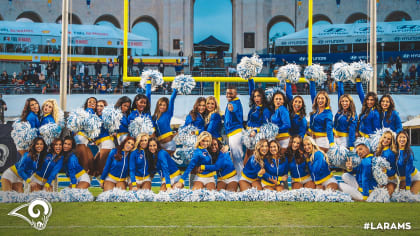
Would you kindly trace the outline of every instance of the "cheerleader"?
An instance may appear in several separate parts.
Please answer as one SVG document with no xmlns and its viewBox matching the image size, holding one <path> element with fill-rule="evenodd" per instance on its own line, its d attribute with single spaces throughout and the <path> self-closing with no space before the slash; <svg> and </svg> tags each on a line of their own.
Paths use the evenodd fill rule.
<svg viewBox="0 0 420 236">
<path fill-rule="evenodd" d="M 184 125 L 184 127 L 190 124 L 194 126 L 198 129 L 198 133 L 197 135 L 204 131 L 205 131 L 205 120 L 204 120 L 206 109 L 206 99 L 203 97 L 199 97 L 196 101 L 193 107 L 193 108 L 187 116 Z"/>
<path fill-rule="evenodd" d="M 279 132 L 277 136 L 276 135 L 276 139 L 279 143 L 281 148 L 281 155 L 285 152 L 289 142 L 290 136 L 288 132 L 291 127 L 290 116 L 287 108 L 288 106 L 288 101 L 286 97 L 282 92 L 278 91 L 273 94 L 272 105 L 274 112 L 274 113 L 271 117 L 271 121 L 279 127 Z"/>
<path fill-rule="evenodd" d="M 93 175 L 94 163 L 93 155 L 89 147 L 87 146 L 89 142 L 89 140 L 86 135 L 83 131 L 79 131 L 76 135 L 75 137 L 76 145 L 76 155 L 79 159 L 79 162 L 82 166 L 88 173 L 89 174 Z M 94 97 L 89 97 L 85 102 L 83 108 L 86 111 L 91 114 L 95 114 L 97 102 L 97 99 Z"/>
<path fill-rule="evenodd" d="M 146 95 L 141 94 L 137 94 L 134 99 L 132 104 L 131 109 L 132 110 L 128 118 L 129 123 L 137 117 L 142 116 L 146 116 L 152 120 L 152 118 L 150 114 L 150 106 L 151 108 L 150 102 L 151 92 L 147 92 L 150 89 L 146 89 L 146 94 Z"/>
<path fill-rule="evenodd" d="M 135 147 L 136 149 L 130 154 L 129 167 L 129 173 L 132 186 L 132 190 L 143 189 L 151 190 L 151 180 L 149 172 L 149 167 L 146 156 L 145 151 L 147 147 L 149 136 L 143 133 L 138 135 L 136 140 Z"/>
<path fill-rule="evenodd" d="M 228 146 L 222 147 L 221 142 L 217 139 L 213 137 L 211 145 L 208 149 L 209 154 L 211 155 L 212 161 L 211 161 L 214 165 L 200 165 L 200 171 L 217 171 L 217 185 L 216 187 L 218 191 L 223 189 L 232 192 L 236 192 L 238 187 L 238 176 L 233 164 L 232 160 L 228 151 Z"/>
<path fill-rule="evenodd" d="M 361 191 L 363 196 L 363 200 L 367 200 L 368 197 L 370 192 L 377 186 L 377 183 L 373 176 L 372 167 L 372 162 L 373 154 L 370 153 L 369 148 L 366 144 L 359 144 L 361 145 L 357 145 L 356 150 L 357 155 L 361 158 L 361 162 L 359 166 L 360 169 L 358 170 L 360 177 L 355 179 L 360 183 L 359 186 L 359 191 Z"/>
<path fill-rule="evenodd" d="M 314 189 L 315 185 L 308 170 L 308 165 L 305 158 L 303 154 L 303 146 L 302 137 L 299 135 L 294 135 L 290 140 L 289 145 L 286 151 L 285 155 L 288 161 L 288 167 L 290 172 L 292 183 L 291 185 L 292 189 L 299 189 L 303 187 L 306 188 L 310 188 Z"/>
<path fill-rule="evenodd" d="M 264 168 L 264 159 L 267 157 L 269 148 L 268 146 L 268 142 L 266 139 L 262 139 L 256 144 L 254 154 L 250 157 L 248 161 L 244 167 L 239 182 L 240 191 L 244 191 L 251 188 L 257 188 L 258 190 L 262 190 L 262 186 L 259 178 L 263 177 L 264 171 L 261 170 Z"/>
<path fill-rule="evenodd" d="M 24 192 L 23 188 L 24 182 L 30 183 L 32 174 L 42 165 L 45 157 L 47 153 L 47 146 L 44 141 L 41 137 L 38 137 L 33 140 L 29 149 L 17 163 L 7 169 L 3 174 L 1 178 L 2 191 L 14 191 L 22 193 Z"/>
<path fill-rule="evenodd" d="M 36 171 L 32 177 L 30 187 L 31 185 L 31 191 L 38 191 L 43 190 L 51 192 L 53 190 L 51 185 L 53 180 L 55 180 L 58 173 L 61 169 L 63 164 L 63 158 L 62 154 L 63 148 L 61 139 L 55 138 L 52 142 L 49 148 L 49 152 L 46 156 L 40 168 Z"/>
<path fill-rule="evenodd" d="M 163 149 L 167 150 L 171 155 L 176 149 L 176 145 L 173 140 L 174 134 L 171 129 L 170 122 L 173 116 L 174 110 L 174 105 L 177 94 L 177 89 L 173 89 L 173 91 L 170 100 L 165 97 L 161 97 L 157 102 L 154 114 L 153 114 L 152 118 L 154 125 L 156 128 L 156 135 L 159 142 Z"/>
<path fill-rule="evenodd" d="M 391 196 L 394 191 L 396 186 L 397 186 L 398 182 L 395 175 L 396 173 L 396 159 L 397 149 L 396 147 L 394 134 L 390 131 L 386 131 L 382 136 L 379 141 L 378 146 L 376 150 L 376 156 L 381 156 L 385 158 L 390 164 L 391 169 L 390 170 L 386 170 L 386 173 L 388 177 L 388 183 L 386 186 L 390 196 Z"/>
<path fill-rule="evenodd" d="M 288 170 L 288 163 L 286 160 L 285 156 L 280 154 L 280 147 L 279 143 L 275 140 L 269 142 L 269 153 L 264 160 L 264 169 L 265 173 L 262 177 L 261 182 L 263 189 L 282 191 L 289 188 L 287 187 Z"/>
<path fill-rule="evenodd" d="M 59 108 L 57 103 L 55 99 L 48 99 L 43 103 L 42 108 L 42 116 L 40 126 L 41 127 L 44 125 L 51 123 L 56 123 L 57 125 L 59 118 Z"/>
<path fill-rule="evenodd" d="M 329 169 L 328 164 L 327 156 L 325 154 L 318 146 L 312 138 L 307 135 L 303 140 L 304 154 L 307 160 L 308 165 L 311 176 L 315 183 L 317 189 L 329 189 L 336 190 L 338 189 L 338 185 L 336 180 Z"/>
<path fill-rule="evenodd" d="M 359 132 L 359 135 L 366 138 L 369 138 L 376 130 L 381 128 L 380 121 L 380 117 L 379 113 L 377 109 L 378 103 L 378 99 L 376 93 L 372 92 L 368 92 L 365 98 L 362 103 L 362 109 L 361 113 L 359 117 L 359 124 L 358 128 Z"/>
<path fill-rule="evenodd" d="M 343 182 L 339 183 L 339 190 L 350 195 L 354 200 L 358 201 L 362 201 L 363 199 L 363 194 L 362 196 L 363 189 L 361 188 L 362 184 L 362 166 L 361 164 L 357 165 L 359 166 L 353 167 L 352 158 L 350 157 L 348 158 L 347 159 L 346 166 L 346 170 L 347 172 L 342 174 L 342 178 Z M 364 149 L 363 147 L 357 148 L 359 146 L 364 146 L 367 144 L 359 143 L 358 143 L 356 147 L 356 152 L 357 154 L 357 150 L 361 156 L 365 156 L 369 154 L 369 149 Z M 367 154 L 363 153 L 367 150 Z"/>
<path fill-rule="evenodd" d="M 397 146 L 399 153 L 397 157 L 396 172 L 399 177 L 400 181 L 400 188 L 403 189 L 410 190 L 414 194 L 418 194 L 420 187 L 420 174 L 414 165 L 414 154 L 410 146 L 409 136 L 405 131 L 401 131 L 397 136 Z"/>
<path fill-rule="evenodd" d="M 291 122 L 291 127 L 289 131 L 290 136 L 299 135 L 303 138 L 307 132 L 307 128 L 308 124 L 306 118 L 306 107 L 304 101 L 304 100 L 301 96 L 297 95 L 293 97 L 291 84 L 289 80 L 286 80 L 286 95 L 289 101 L 291 101 L 289 109 L 290 120 Z"/>
<path fill-rule="evenodd" d="M 380 115 L 380 123 L 382 128 L 390 128 L 393 132 L 398 133 L 402 131 L 402 125 L 401 120 L 398 113 L 395 109 L 395 104 L 392 98 L 389 94 L 385 94 L 387 95 L 383 95 L 379 101 L 380 107 L 379 105 L 378 111 Z"/>
<path fill-rule="evenodd" d="M 123 115 L 123 116 L 120 121 L 120 125 L 116 135 L 118 143 L 119 144 L 127 137 L 129 133 L 128 129 L 129 123 L 129 119 L 128 117 L 130 113 L 131 99 L 126 96 L 122 96 L 124 97 L 119 98 L 116 103 L 114 107 L 116 109 L 120 109 Z"/>
<path fill-rule="evenodd" d="M 147 148 L 146 152 L 146 156 L 149 166 L 149 173 L 152 179 L 156 172 L 159 173 L 161 180 L 161 191 L 171 190 L 173 185 L 180 179 L 180 172 L 176 165 L 176 164 L 170 156 L 168 152 L 163 149 L 160 144 L 156 138 L 153 137 L 149 139 Z"/>
<path fill-rule="evenodd" d="M 115 145 L 113 140 L 113 136 L 110 135 L 108 131 L 104 128 L 104 124 L 102 124 L 101 128 L 100 133 L 95 142 L 98 148 L 98 151 L 94 159 L 95 176 L 99 176 L 102 172 L 107 161 L 110 151 L 115 148 Z M 104 100 L 101 100 L 97 101 L 96 113 L 101 120 L 102 118 L 102 113 L 104 108 L 108 105 L 106 101 Z"/>
<path fill-rule="evenodd" d="M 103 188 L 104 192 L 110 190 L 114 188 L 126 189 L 126 182 L 128 174 L 129 162 L 129 158 L 130 152 L 134 149 L 135 139 L 132 137 L 128 136 L 117 148 L 112 149 L 108 156 L 106 163 L 101 175 L 100 179 L 101 188 Z"/>
<path fill-rule="evenodd" d="M 222 141 L 222 137 L 220 133 L 222 123 L 219 109 L 219 105 L 217 102 L 216 98 L 212 96 L 208 96 L 206 100 L 206 107 L 205 126 L 205 130 L 211 134 L 213 138 L 217 138 L 220 141 Z"/>
<path fill-rule="evenodd" d="M 31 128 L 36 128 L 37 130 L 40 126 L 40 121 L 39 117 L 40 109 L 39 102 L 34 98 L 28 98 L 25 103 L 24 108 L 21 114 L 20 118 L 21 122 L 28 122 L 31 126 Z M 18 150 L 19 153 L 22 157 L 26 151 L 27 150 Z"/>
<path fill-rule="evenodd" d="M 334 130 L 333 128 L 335 144 L 341 145 L 352 150 L 354 149 L 354 144 L 356 136 L 357 121 L 357 117 L 355 105 L 353 99 L 350 95 L 344 93 L 343 82 L 338 82 L 338 95 L 339 99 L 338 104 L 338 111 L 334 118 Z"/>
<path fill-rule="evenodd" d="M 183 188 L 184 183 L 187 179 L 191 171 L 195 168 L 199 167 L 203 165 L 213 165 L 212 157 L 206 149 L 210 147 L 212 138 L 210 133 L 204 131 L 198 136 L 193 155 L 189 164 L 179 181 L 175 186 L 175 187 L 179 188 Z M 214 176 L 216 175 L 216 170 L 208 170 L 204 169 L 201 173 L 197 173 L 193 181 L 193 185 L 192 190 L 195 190 L 205 188 L 209 190 L 213 190 L 216 188 L 215 184 L 215 180 Z"/>
<path fill-rule="evenodd" d="M 75 142 L 74 138 L 70 136 L 66 136 L 63 140 L 63 164 L 65 171 L 66 175 L 70 178 L 70 187 L 73 188 L 85 189 L 89 188 L 90 184 L 90 177 L 80 164 L 77 157 L 74 153 Z"/>
</svg>

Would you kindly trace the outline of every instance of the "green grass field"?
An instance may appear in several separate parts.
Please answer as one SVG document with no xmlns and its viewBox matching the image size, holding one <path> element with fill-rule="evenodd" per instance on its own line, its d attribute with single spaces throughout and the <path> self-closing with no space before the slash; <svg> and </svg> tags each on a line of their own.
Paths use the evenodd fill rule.
<svg viewBox="0 0 420 236">
<path fill-rule="evenodd" d="M 389 234 L 420 235 L 420 204 L 406 203 L 389 203 L 385 204 L 360 202 L 352 203 L 270 202 L 238 202 L 164 203 L 151 202 L 137 203 L 112 203 L 91 202 L 87 203 L 52 203 L 53 211 L 46 229 L 40 232 L 32 228 L 20 218 L 8 216 L 7 213 L 21 204 L 0 204 L 0 235 L 31 235 L 40 233 L 50 235 L 212 235 L 282 235 L 286 234 L 299 235 L 356 235 Z M 401 222 L 411 222 L 412 230 L 388 230 L 380 231 L 364 230 L 363 227 L 365 222 Z M 96 195 L 102 191 L 97 188 L 90 188 L 91 192 Z"/>
</svg>

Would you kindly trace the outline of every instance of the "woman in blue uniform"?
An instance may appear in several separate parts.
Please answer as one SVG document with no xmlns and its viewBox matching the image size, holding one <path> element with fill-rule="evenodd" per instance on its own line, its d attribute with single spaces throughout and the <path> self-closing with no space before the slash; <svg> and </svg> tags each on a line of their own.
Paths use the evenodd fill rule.
<svg viewBox="0 0 420 236">
<path fill-rule="evenodd" d="M 271 122 L 277 125 L 279 129 L 276 139 L 279 143 L 281 148 L 281 154 L 283 154 L 287 148 L 290 139 L 289 130 L 291 127 L 290 117 L 288 109 L 288 101 L 285 95 L 282 92 L 278 91 L 273 94 L 273 98 L 271 104 L 272 109 L 274 112 L 271 117 Z"/>
<path fill-rule="evenodd" d="M 74 152 L 75 143 L 74 138 L 70 136 L 66 136 L 63 140 L 63 164 L 66 174 L 70 179 L 70 187 L 75 188 L 86 189 L 90 187 L 90 178 L 87 173 L 79 163 L 78 159 Z"/>
<path fill-rule="evenodd" d="M 303 143 L 301 135 L 295 135 L 291 137 L 291 138 L 287 149 L 285 155 L 288 161 L 288 166 L 290 173 L 292 182 L 291 185 L 292 189 L 309 188 L 315 188 L 315 184 L 312 179 L 308 169 L 308 165 L 304 156 Z"/>
<path fill-rule="evenodd" d="M 56 138 L 52 142 L 49 148 L 49 152 L 46 156 L 40 168 L 36 171 L 32 177 L 30 187 L 31 185 L 31 191 L 37 191 L 44 190 L 49 192 L 53 191 L 52 185 L 52 181 L 55 180 L 58 173 L 61 169 L 63 164 L 63 160 L 62 151 L 63 151 L 62 142 L 60 139 Z"/>
<path fill-rule="evenodd" d="M 161 148 L 160 144 L 157 139 L 153 137 L 149 139 L 147 148 L 146 152 L 146 156 L 149 166 L 149 173 L 152 180 L 155 173 L 159 173 L 161 180 L 161 191 L 171 190 L 173 185 L 180 179 L 180 172 L 176 164 L 170 156 L 168 152 Z"/>
<path fill-rule="evenodd" d="M 151 82 L 149 79 L 146 84 L 146 95 L 142 94 L 137 94 L 134 99 L 131 108 L 131 112 L 129 116 L 128 117 L 129 123 L 137 117 L 142 116 L 146 116 L 152 119 L 150 110 L 151 104 Z"/>
<path fill-rule="evenodd" d="M 338 110 L 334 118 L 334 140 L 337 145 L 341 145 L 352 150 L 354 149 L 354 144 L 356 136 L 357 121 L 357 117 L 355 105 L 353 99 L 350 95 L 344 93 L 343 82 L 337 82 L 338 86 L 338 95 L 339 99 L 338 104 Z"/>
<path fill-rule="evenodd" d="M 418 194 L 420 189 L 420 173 L 416 168 L 414 164 L 414 154 L 410 146 L 409 136 L 406 131 L 401 131 L 397 136 L 397 146 L 399 154 L 398 153 L 397 159 L 396 172 L 399 177 L 400 181 L 400 188 L 403 189 L 410 190 L 414 194 Z"/>
<path fill-rule="evenodd" d="M 264 158 L 264 167 L 265 173 L 262 177 L 261 182 L 263 189 L 282 191 L 289 188 L 285 186 L 287 186 L 288 171 L 288 163 L 286 160 L 285 156 L 280 154 L 280 146 L 276 140 L 274 140 L 269 142 L 269 154 L 265 160 Z M 271 180 L 275 180 L 274 182 Z"/>
<path fill-rule="evenodd" d="M 362 110 L 359 116 L 358 132 L 360 136 L 367 138 L 369 138 L 376 130 L 381 128 L 380 121 L 380 117 L 379 113 L 377 109 L 378 105 L 378 99 L 376 93 L 372 92 L 368 92 L 362 102 Z"/>
<path fill-rule="evenodd" d="M 39 102 L 34 98 L 28 98 L 25 103 L 24 108 L 20 117 L 21 122 L 28 122 L 31 126 L 31 128 L 36 128 L 37 130 L 40 126 L 40 121 L 39 117 L 40 109 Z M 27 150 L 18 150 L 22 157 L 26 151 Z"/>
<path fill-rule="evenodd" d="M 219 109 L 219 105 L 217 102 L 216 98 L 212 96 L 208 96 L 206 100 L 206 107 L 205 126 L 205 130 L 211 134 L 213 138 L 216 138 L 220 141 L 222 141 L 222 137 L 220 133 L 221 131 L 221 126 L 222 126 L 220 113 Z"/>
<path fill-rule="evenodd" d="M 129 172 L 132 188 L 132 190 L 144 189 L 151 190 L 151 180 L 149 172 L 149 167 L 145 151 L 147 148 L 148 141 L 149 139 L 149 135 L 142 133 L 144 134 L 139 134 L 136 140 L 135 146 L 135 150 L 131 152 L 130 156 L 129 167 Z"/>
<path fill-rule="evenodd" d="M 14 191 L 22 193 L 24 192 L 23 188 L 24 182 L 30 183 L 32 174 L 41 166 L 47 153 L 47 146 L 44 141 L 41 137 L 38 137 L 33 140 L 29 149 L 17 163 L 10 167 L 2 174 L 1 179 L 2 191 Z"/>
<path fill-rule="evenodd" d="M 206 109 L 206 99 L 203 97 L 199 97 L 196 101 L 193 107 L 193 108 L 187 116 L 184 125 L 184 127 L 191 124 L 197 128 L 198 130 L 198 134 L 204 131 L 205 131 L 205 120 L 204 120 Z"/>
<path fill-rule="evenodd" d="M 119 98 L 116 103 L 114 107 L 114 108 L 119 109 L 120 109 L 123 115 L 123 116 L 120 121 L 120 125 L 118 130 L 116 132 L 116 137 L 119 145 L 128 135 L 129 133 L 128 129 L 129 123 L 128 115 L 129 117 L 130 113 L 131 99 L 126 96 L 122 96 L 124 97 Z"/>
<path fill-rule="evenodd" d="M 129 162 L 129 158 L 130 152 L 134 149 L 135 139 L 129 136 L 116 148 L 112 149 L 108 156 L 107 160 L 100 179 L 101 186 L 105 192 L 114 188 L 126 189 L 126 182 L 128 175 Z"/>
<path fill-rule="evenodd" d="M 55 99 L 48 99 L 43 103 L 42 108 L 42 116 L 40 126 L 41 127 L 44 125 L 51 123 L 55 123 L 57 124 L 59 120 L 59 108 L 57 103 Z"/>
<path fill-rule="evenodd" d="M 336 180 L 329 169 L 327 160 L 327 156 L 325 154 L 318 146 L 312 138 L 307 135 L 303 140 L 304 154 L 308 164 L 309 169 L 311 176 L 315 183 L 317 189 L 329 189 L 336 190 L 338 189 L 338 185 Z"/>
<path fill-rule="evenodd" d="M 292 86 L 290 82 L 291 81 L 286 80 L 286 95 L 291 102 L 290 103 L 289 110 L 291 125 L 291 129 L 290 127 L 289 132 L 290 136 L 299 135 L 303 138 L 305 135 L 307 131 L 308 124 L 306 118 L 306 108 L 303 97 L 297 95 L 293 97 L 292 90 Z"/>
<path fill-rule="evenodd" d="M 386 94 L 387 95 L 383 95 L 379 101 L 379 105 L 378 111 L 380 115 L 380 123 L 382 128 L 390 128 L 393 132 L 398 133 L 403 130 L 402 129 L 402 125 L 401 120 L 398 113 L 395 109 L 395 105 L 394 101 L 390 95 Z"/>
<path fill-rule="evenodd" d="M 268 142 L 266 139 L 261 139 L 256 145 L 254 153 L 249 159 L 243 168 L 239 182 L 240 191 L 244 191 L 251 188 L 257 188 L 258 190 L 262 190 L 262 186 L 261 183 L 260 178 L 262 178 L 264 173 L 261 171 L 264 167 L 264 159 L 267 158 L 268 152 L 269 151 Z"/>
<path fill-rule="evenodd" d="M 388 177 L 388 182 L 386 186 L 386 187 L 391 197 L 398 183 L 396 176 L 395 177 L 396 171 L 396 153 L 397 155 L 396 141 L 394 135 L 391 131 L 386 131 L 382 136 L 379 141 L 378 146 L 375 152 L 375 156 L 381 156 L 385 158 L 390 164 L 391 169 L 385 171 Z"/>
</svg>

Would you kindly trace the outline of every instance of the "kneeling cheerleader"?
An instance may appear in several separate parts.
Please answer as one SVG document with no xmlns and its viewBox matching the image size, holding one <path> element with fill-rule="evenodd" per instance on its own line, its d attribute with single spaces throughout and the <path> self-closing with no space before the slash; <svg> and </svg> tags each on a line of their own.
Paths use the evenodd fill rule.
<svg viewBox="0 0 420 236">
<path fill-rule="evenodd" d="M 129 171 L 130 178 L 132 187 L 132 190 L 142 189 L 146 189 L 151 190 L 151 180 L 149 172 L 149 165 L 146 156 L 145 151 L 147 148 L 149 137 L 147 134 L 143 133 L 138 135 L 136 140 L 135 147 L 136 149 L 130 154 Z"/>
<path fill-rule="evenodd" d="M 287 180 L 288 176 L 288 163 L 284 155 L 280 154 L 280 147 L 279 143 L 275 140 L 269 142 L 269 153 L 264 160 L 264 167 L 265 173 L 262 179 L 261 178 L 262 188 L 270 190 L 282 191 L 288 188 Z"/>
<path fill-rule="evenodd" d="M 75 145 L 76 147 L 75 141 L 72 136 L 68 136 L 63 139 L 63 165 L 65 169 L 66 174 L 70 179 L 70 187 L 73 188 L 85 189 L 89 188 L 90 184 L 90 177 L 80 164 L 77 156 L 75 155 L 74 151 Z"/>
<path fill-rule="evenodd" d="M 308 164 L 303 154 L 303 144 L 302 139 L 300 135 L 294 135 L 290 140 L 289 145 L 286 151 L 285 155 L 288 161 L 289 169 L 292 181 L 291 185 L 292 189 L 299 189 L 303 187 L 306 188 L 310 188 L 314 189 L 315 185 L 308 170 Z"/>
<path fill-rule="evenodd" d="M 251 188 L 257 188 L 258 190 L 262 190 L 262 186 L 259 178 L 263 176 L 262 168 L 264 168 L 264 160 L 268 154 L 268 140 L 262 139 L 257 143 L 255 148 L 254 155 L 251 156 L 246 164 L 243 169 L 239 183 L 240 191 L 244 191 Z"/>
<path fill-rule="evenodd" d="M 385 158 L 390 164 L 391 169 L 386 170 L 386 174 L 388 177 L 388 182 L 386 186 L 386 187 L 391 197 L 398 183 L 396 176 L 395 177 L 396 171 L 396 158 L 397 150 L 395 142 L 395 138 L 393 132 L 389 130 L 385 131 L 379 141 L 378 146 L 375 153 L 376 156 L 381 156 Z"/>
<path fill-rule="evenodd" d="M 406 190 L 410 190 L 414 194 L 418 194 L 420 187 L 420 174 L 414 165 L 414 155 L 412 150 L 410 146 L 409 136 L 405 131 L 401 131 L 397 136 L 397 145 L 399 152 L 397 159 L 397 163 L 396 170 L 401 182 L 400 183 L 400 188 L 405 188 Z"/>
</svg>

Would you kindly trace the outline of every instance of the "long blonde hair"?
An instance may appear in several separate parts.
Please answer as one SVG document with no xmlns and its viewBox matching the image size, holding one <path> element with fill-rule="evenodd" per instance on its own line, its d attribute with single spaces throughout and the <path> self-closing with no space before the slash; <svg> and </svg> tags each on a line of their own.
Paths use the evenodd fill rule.
<svg viewBox="0 0 420 236">
<path fill-rule="evenodd" d="M 219 105 L 215 97 L 213 96 L 209 96 L 208 98 L 207 96 L 206 102 L 206 106 L 209 101 L 213 100 L 215 104 L 215 108 L 212 112 L 208 112 L 205 118 L 205 122 L 207 125 L 210 121 L 211 117 L 212 114 L 217 113 L 219 114 Z"/>
<path fill-rule="evenodd" d="M 265 156 L 262 156 L 260 152 L 260 150 L 263 144 L 266 143 L 268 147 L 268 140 L 264 139 L 262 139 L 256 144 L 254 153 L 255 161 L 258 162 L 261 168 L 264 168 L 264 160 Z M 268 153 L 268 151 L 266 155 L 267 157 Z"/>
<path fill-rule="evenodd" d="M 137 150 L 135 149 L 142 150 L 138 147 L 140 143 L 142 137 L 146 136 L 148 139 L 150 138 L 148 134 L 144 133 L 140 133 L 136 138 L 136 143 L 135 141 L 134 149 L 132 150 Z"/>
<path fill-rule="evenodd" d="M 47 99 L 43 104 L 41 109 L 42 113 L 44 108 L 47 103 L 51 103 L 53 107 L 51 114 L 51 115 L 53 118 L 56 124 L 57 122 L 58 124 L 59 118 L 59 108 L 57 103 L 55 99 Z"/>
<path fill-rule="evenodd" d="M 346 115 L 347 117 L 347 121 L 351 120 L 349 119 L 351 118 L 355 119 L 356 114 L 356 110 L 353 98 L 348 94 L 344 94 L 340 97 L 338 107 L 338 113 L 341 114 Z M 345 112 L 343 107 L 341 103 L 344 98 L 346 98 L 348 99 L 350 103 L 349 105 L 349 109 Z"/>
<path fill-rule="evenodd" d="M 325 108 L 326 109 L 330 107 L 330 99 L 327 92 L 323 91 L 322 91 L 318 92 L 318 93 L 314 99 L 314 101 L 312 105 L 312 113 L 311 111 L 310 115 L 317 113 L 319 108 L 318 106 L 318 102 L 317 101 L 320 95 L 324 95 L 326 99 Z"/>
<path fill-rule="evenodd" d="M 329 166 L 329 161 L 328 157 L 319 147 L 316 143 L 314 139 L 313 138 L 309 136 L 305 136 L 302 143 L 306 142 L 304 141 L 309 141 L 311 143 L 312 147 L 312 151 L 310 157 L 310 161 L 313 161 L 314 159 L 314 154 L 318 151 L 322 153 L 324 157 Z"/>
<path fill-rule="evenodd" d="M 391 131 L 385 131 L 381 137 L 379 141 L 378 146 L 376 150 L 376 156 L 380 156 L 382 153 L 384 148 L 386 148 L 382 145 L 383 139 L 384 139 L 386 134 L 390 134 L 391 136 L 391 145 L 390 143 L 389 147 L 394 154 L 395 154 L 399 153 L 397 151 L 396 139 L 394 133 Z"/>
<path fill-rule="evenodd" d="M 210 140 L 210 144 L 212 140 L 212 137 L 210 133 L 206 131 L 204 131 L 197 137 L 197 141 L 195 145 L 195 148 L 198 148 L 200 144 L 200 142 L 206 138 L 209 138 Z"/>
</svg>

